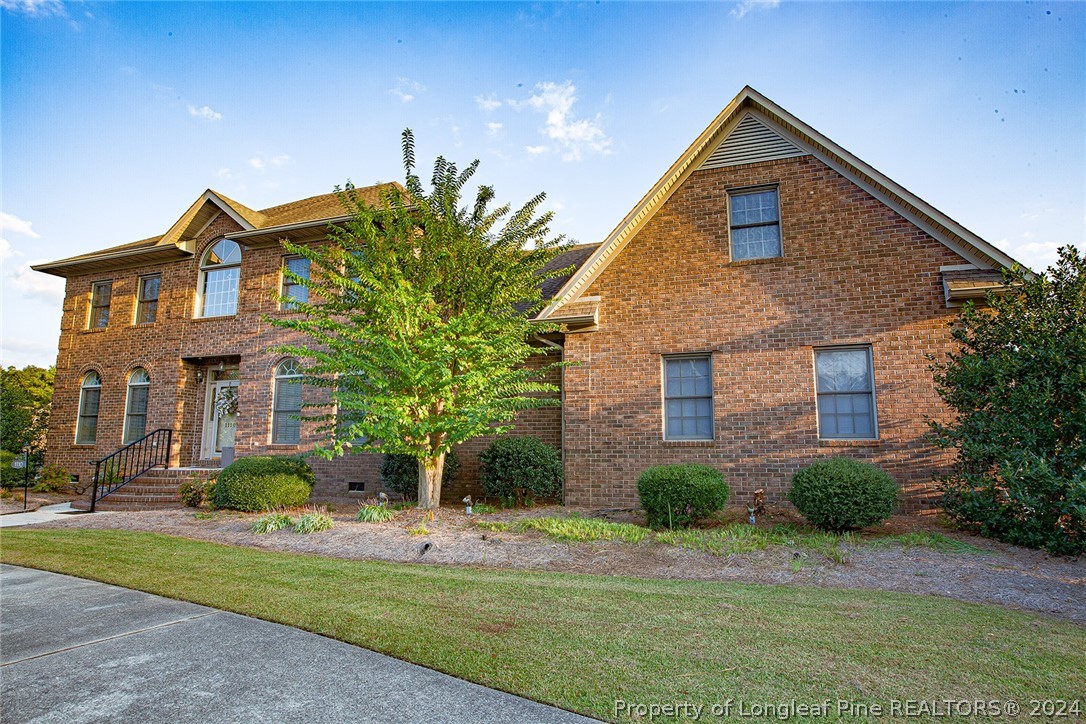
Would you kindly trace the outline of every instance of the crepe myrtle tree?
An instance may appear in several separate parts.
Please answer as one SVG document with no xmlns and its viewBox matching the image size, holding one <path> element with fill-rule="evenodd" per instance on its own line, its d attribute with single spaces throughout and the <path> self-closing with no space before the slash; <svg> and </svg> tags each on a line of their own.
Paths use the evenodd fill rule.
<svg viewBox="0 0 1086 724">
<path fill-rule="evenodd" d="M 271 324 L 299 333 L 306 341 L 277 347 L 276 351 L 306 360 L 305 383 L 329 389 L 327 402 L 307 405 L 302 419 L 318 420 L 324 438 L 315 451 L 326 458 L 365 451 L 412 455 L 419 461 L 419 507 L 436 508 L 440 503 L 444 458 L 453 446 L 481 435 L 508 431 L 518 411 L 560 403 L 549 395 L 558 388 L 542 380 L 545 372 L 561 362 L 530 369 L 523 363 L 544 350 L 531 344 L 532 337 L 549 329 L 529 320 L 543 305 L 540 283 L 569 270 L 546 268 L 564 246 L 563 238 L 550 235 L 551 212 L 538 213 L 546 195 L 540 193 L 514 212 L 509 204 L 490 208 L 496 194 L 491 186 L 480 186 L 470 206 L 462 204 L 463 191 L 479 166 L 477 159 L 462 170 L 441 156 L 435 162 L 429 191 L 415 173 L 414 136 L 409 128 L 401 136 L 406 185 L 386 188 L 375 206 L 364 202 L 350 183 L 336 190 L 350 217 L 330 230 L 325 243 L 301 245 L 283 241 L 287 251 L 310 260 L 309 278 L 285 270 L 286 278 L 309 289 L 307 300 L 281 299 L 300 314 L 268 319 Z"/>
</svg>

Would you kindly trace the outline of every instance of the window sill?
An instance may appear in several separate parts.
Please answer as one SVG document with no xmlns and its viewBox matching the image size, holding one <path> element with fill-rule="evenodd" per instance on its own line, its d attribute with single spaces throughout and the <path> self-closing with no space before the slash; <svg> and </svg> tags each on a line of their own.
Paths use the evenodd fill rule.
<svg viewBox="0 0 1086 724">
<path fill-rule="evenodd" d="M 878 439 L 819 439 L 819 447 L 881 447 L 882 441 Z"/>
<path fill-rule="evenodd" d="M 92 328 L 80 330 L 81 334 L 90 334 L 103 333 L 107 331 L 108 327 L 95 327 L 97 328 Z"/>
<path fill-rule="evenodd" d="M 665 439 L 661 441 L 664 446 L 671 447 L 697 447 L 712 446 L 716 444 L 716 439 L 694 440 L 671 440 Z"/>
<path fill-rule="evenodd" d="M 81 449 L 96 449 L 96 443 L 73 443 L 71 447 Z"/>
<path fill-rule="evenodd" d="M 727 262 L 727 266 L 744 266 L 779 262 L 784 260 L 784 256 L 779 256 L 775 257 L 759 258 L 752 259 L 732 260 Z"/>
<path fill-rule="evenodd" d="M 153 327 L 157 322 L 144 322 L 142 323 L 136 323 L 130 326 L 136 328 L 140 328 Z"/>
<path fill-rule="evenodd" d="M 237 313 L 227 315 L 207 316 L 193 317 L 191 321 L 198 322 L 202 322 L 229 319 L 237 317 Z"/>
<path fill-rule="evenodd" d="M 295 444 L 275 443 L 268 444 L 268 448 L 273 449 L 297 449 L 301 446 L 300 443 Z"/>
</svg>

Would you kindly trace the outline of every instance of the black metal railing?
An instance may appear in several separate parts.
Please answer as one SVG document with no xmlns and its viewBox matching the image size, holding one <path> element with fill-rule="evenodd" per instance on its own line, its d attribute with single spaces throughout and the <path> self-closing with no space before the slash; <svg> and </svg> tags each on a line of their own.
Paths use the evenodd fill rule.
<svg viewBox="0 0 1086 724">
<path fill-rule="evenodd" d="M 152 469 L 159 466 L 168 467 L 172 438 L 172 429 L 160 428 L 133 442 L 104 458 L 94 461 L 95 470 L 90 508 L 93 513 L 97 502 Z"/>
</svg>

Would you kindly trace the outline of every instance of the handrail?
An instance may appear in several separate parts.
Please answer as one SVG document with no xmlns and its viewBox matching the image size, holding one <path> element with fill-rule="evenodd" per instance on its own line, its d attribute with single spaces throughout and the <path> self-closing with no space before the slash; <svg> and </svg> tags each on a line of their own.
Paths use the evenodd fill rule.
<svg viewBox="0 0 1086 724">
<path fill-rule="evenodd" d="M 130 443 L 113 453 L 101 459 L 94 461 L 95 470 L 90 508 L 93 513 L 97 502 L 155 467 L 161 466 L 168 467 L 172 440 L 172 429 L 160 428 Z M 106 479 L 101 480 L 104 471 Z M 100 488 L 105 490 L 99 494 Z"/>
</svg>

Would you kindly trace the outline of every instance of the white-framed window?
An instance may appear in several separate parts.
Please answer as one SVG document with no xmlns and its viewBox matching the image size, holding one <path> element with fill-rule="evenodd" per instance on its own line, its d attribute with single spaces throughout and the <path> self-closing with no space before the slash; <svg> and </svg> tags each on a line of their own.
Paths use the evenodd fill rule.
<svg viewBox="0 0 1086 724">
<path fill-rule="evenodd" d="M 729 201 L 730 257 L 732 261 L 778 257 L 782 256 L 782 248 L 778 188 L 762 188 L 736 190 L 729 193 Z"/>
<path fill-rule="evenodd" d="M 89 329 L 105 328 L 108 324 L 111 301 L 111 292 L 112 282 L 108 281 L 95 282 L 92 287 L 90 313 L 88 324 Z"/>
<path fill-rule="evenodd" d="M 309 287 L 295 282 L 285 274 L 282 277 L 282 296 L 292 301 L 282 301 L 279 309 L 290 310 L 294 308 L 294 302 L 307 302 L 309 295 Z M 298 256 L 289 256 L 284 258 L 284 271 L 289 271 L 304 279 L 309 279 L 310 267 L 310 259 Z"/>
<path fill-rule="evenodd" d="M 124 426 L 122 443 L 127 444 L 146 436 L 146 428 L 150 386 L 150 376 L 144 368 L 136 368 L 129 374 L 128 379 Z"/>
<path fill-rule="evenodd" d="M 150 324 L 156 322 L 161 278 L 159 274 L 139 277 L 136 319 L 135 324 Z"/>
<path fill-rule="evenodd" d="M 665 440 L 714 440 L 712 366 L 710 354 L 697 355 L 667 356 L 663 357 L 664 436 Z"/>
<path fill-rule="evenodd" d="M 241 248 L 237 243 L 226 239 L 222 239 L 206 251 L 201 261 L 198 305 L 199 317 L 213 317 L 235 315 L 237 310 L 240 276 Z"/>
<path fill-rule="evenodd" d="M 102 384 L 99 374 L 93 370 L 84 376 L 81 385 L 75 444 L 94 445 L 96 440 L 99 407 Z"/>
<path fill-rule="evenodd" d="M 303 377 L 302 370 L 296 359 L 288 358 L 279 363 L 275 369 L 274 382 L 272 426 L 272 444 L 298 444 L 300 440 L 300 416 L 302 409 Z"/>
<path fill-rule="evenodd" d="M 857 439 L 872 440 L 877 439 L 878 433 L 872 353 L 870 346 L 851 346 L 847 347 L 815 348 L 814 353 L 819 437 L 823 439 Z"/>
</svg>

